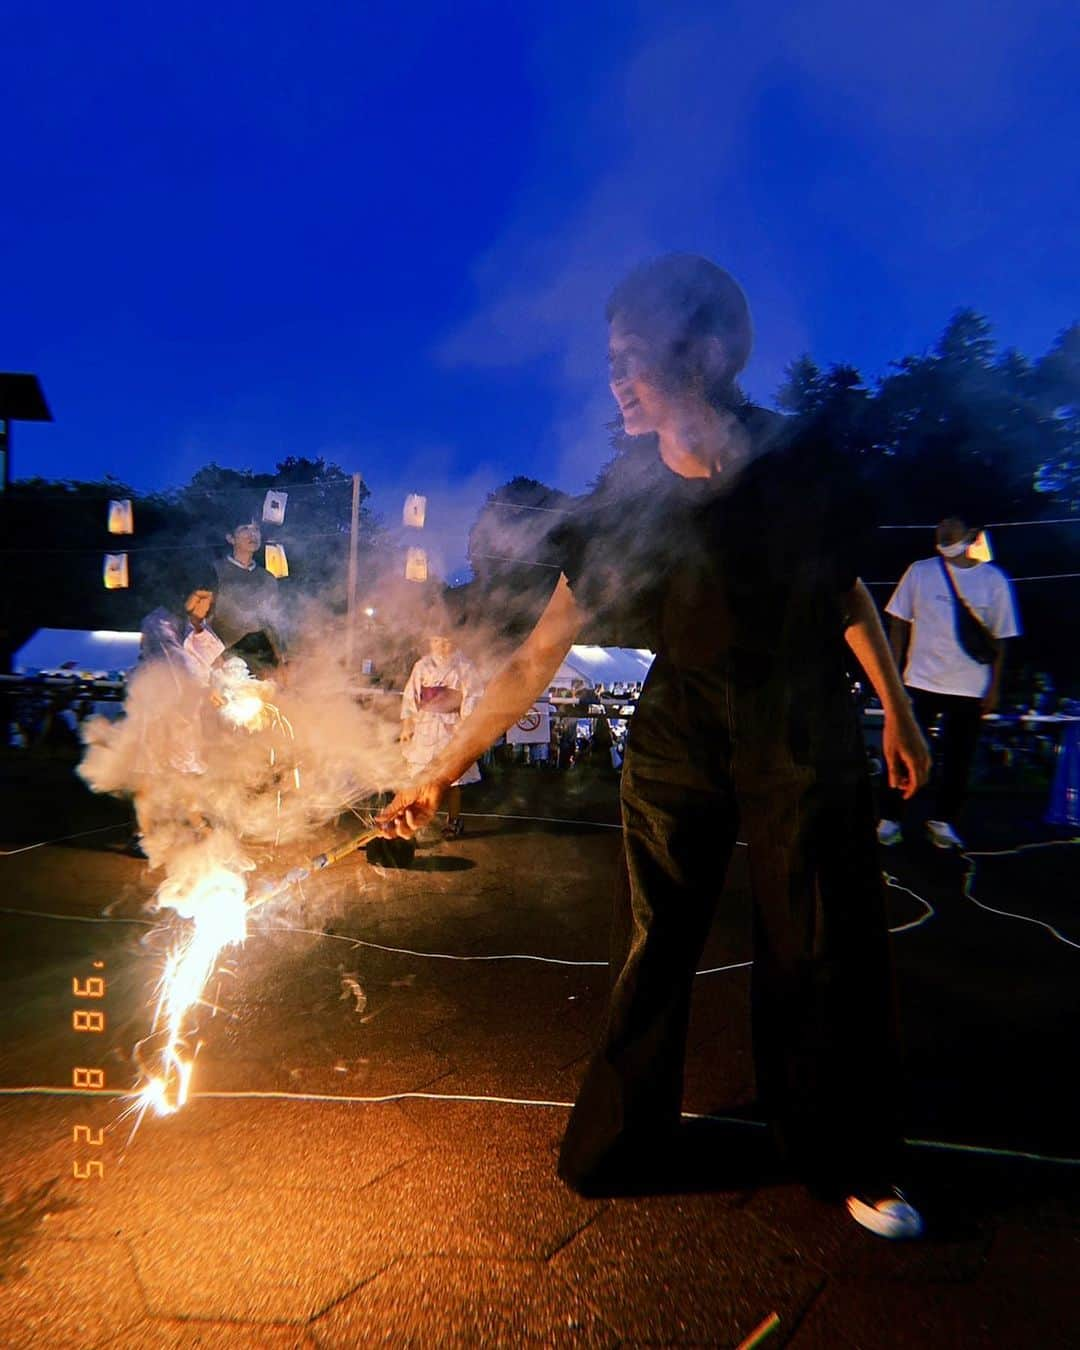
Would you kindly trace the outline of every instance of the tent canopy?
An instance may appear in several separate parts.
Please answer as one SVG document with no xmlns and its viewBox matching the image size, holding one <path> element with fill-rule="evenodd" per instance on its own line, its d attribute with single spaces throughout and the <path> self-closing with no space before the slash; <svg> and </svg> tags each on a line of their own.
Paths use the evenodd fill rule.
<svg viewBox="0 0 1080 1350">
<path fill-rule="evenodd" d="M 14 668 L 16 673 L 25 674 L 58 669 L 68 663 L 75 672 L 98 672 L 127 671 L 138 661 L 141 633 L 110 630 L 82 630 L 41 628 L 16 653 Z"/>
<path fill-rule="evenodd" d="M 553 687 L 594 687 L 598 682 L 606 686 L 616 683 L 624 684 L 644 681 L 655 655 L 646 649 L 639 649 L 576 644 L 571 649 L 551 683 Z"/>
</svg>

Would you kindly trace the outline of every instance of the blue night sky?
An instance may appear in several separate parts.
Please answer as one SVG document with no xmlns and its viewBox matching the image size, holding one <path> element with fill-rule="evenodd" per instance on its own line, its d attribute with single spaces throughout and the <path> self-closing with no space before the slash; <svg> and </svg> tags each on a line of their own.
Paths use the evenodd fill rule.
<svg viewBox="0 0 1080 1350">
<path fill-rule="evenodd" d="M 681 248 L 714 256 L 742 280 L 756 315 L 759 343 L 745 383 L 753 396 L 769 401 L 788 361 L 806 349 L 820 362 L 851 361 L 873 378 L 896 356 L 931 345 L 953 309 L 970 304 L 990 316 L 1001 344 L 1040 353 L 1079 312 L 1077 129 L 1080 38 L 1072 0 L 915 0 L 902 6 L 859 3 L 491 3 L 193 3 L 183 7 L 14 0 L 5 7 L 5 75 L 0 90 L 3 292 L 0 368 L 40 373 L 57 423 L 16 428 L 15 473 L 95 479 L 109 472 L 143 490 L 183 483 L 205 462 L 267 470 L 285 454 L 322 455 L 363 474 L 389 517 L 407 489 L 430 494 L 429 519 L 453 568 L 483 492 L 519 472 L 577 492 L 608 456 L 602 300 L 625 267 L 655 252 Z"/>
</svg>

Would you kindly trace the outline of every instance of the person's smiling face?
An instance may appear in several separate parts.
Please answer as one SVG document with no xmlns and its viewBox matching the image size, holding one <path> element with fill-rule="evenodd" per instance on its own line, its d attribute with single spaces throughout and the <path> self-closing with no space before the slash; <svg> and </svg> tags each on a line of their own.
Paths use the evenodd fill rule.
<svg viewBox="0 0 1080 1350">
<path fill-rule="evenodd" d="M 619 407 L 627 434 L 634 436 L 647 434 L 658 430 L 669 410 L 669 397 L 663 391 L 657 376 L 657 359 L 654 345 L 641 335 L 625 329 L 617 320 L 610 327 L 608 356 L 610 389 Z"/>
</svg>

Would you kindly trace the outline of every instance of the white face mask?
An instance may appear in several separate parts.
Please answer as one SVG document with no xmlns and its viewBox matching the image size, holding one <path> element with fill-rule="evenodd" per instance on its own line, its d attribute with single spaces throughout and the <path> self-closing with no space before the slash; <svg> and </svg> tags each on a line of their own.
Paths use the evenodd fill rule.
<svg viewBox="0 0 1080 1350">
<path fill-rule="evenodd" d="M 965 539 L 957 543 L 946 545 L 937 544 L 937 550 L 943 557 L 951 559 L 960 557 L 967 553 L 971 542 Z"/>
</svg>

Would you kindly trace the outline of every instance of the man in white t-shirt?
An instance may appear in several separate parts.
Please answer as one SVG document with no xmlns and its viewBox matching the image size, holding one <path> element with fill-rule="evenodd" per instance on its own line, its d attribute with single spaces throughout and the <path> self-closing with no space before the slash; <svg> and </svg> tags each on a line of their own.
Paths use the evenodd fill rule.
<svg viewBox="0 0 1080 1350">
<path fill-rule="evenodd" d="M 1010 581 L 999 567 L 970 556 L 978 530 L 959 516 L 944 517 L 935 530 L 937 556 L 916 561 L 906 571 L 885 608 L 890 617 L 890 644 L 912 701 L 916 718 L 928 739 L 930 726 L 941 716 L 941 753 L 935 817 L 926 821 L 929 838 L 940 849 L 964 847 L 954 827 L 965 795 L 982 717 L 994 711 L 999 703 L 1006 639 L 1019 635 L 1020 629 Z M 956 605 L 963 602 L 998 641 L 993 663 L 984 665 L 967 654 L 957 636 Z M 891 845 L 901 841 L 901 798 L 892 789 L 883 792 L 878 837 L 882 844 Z"/>
</svg>

